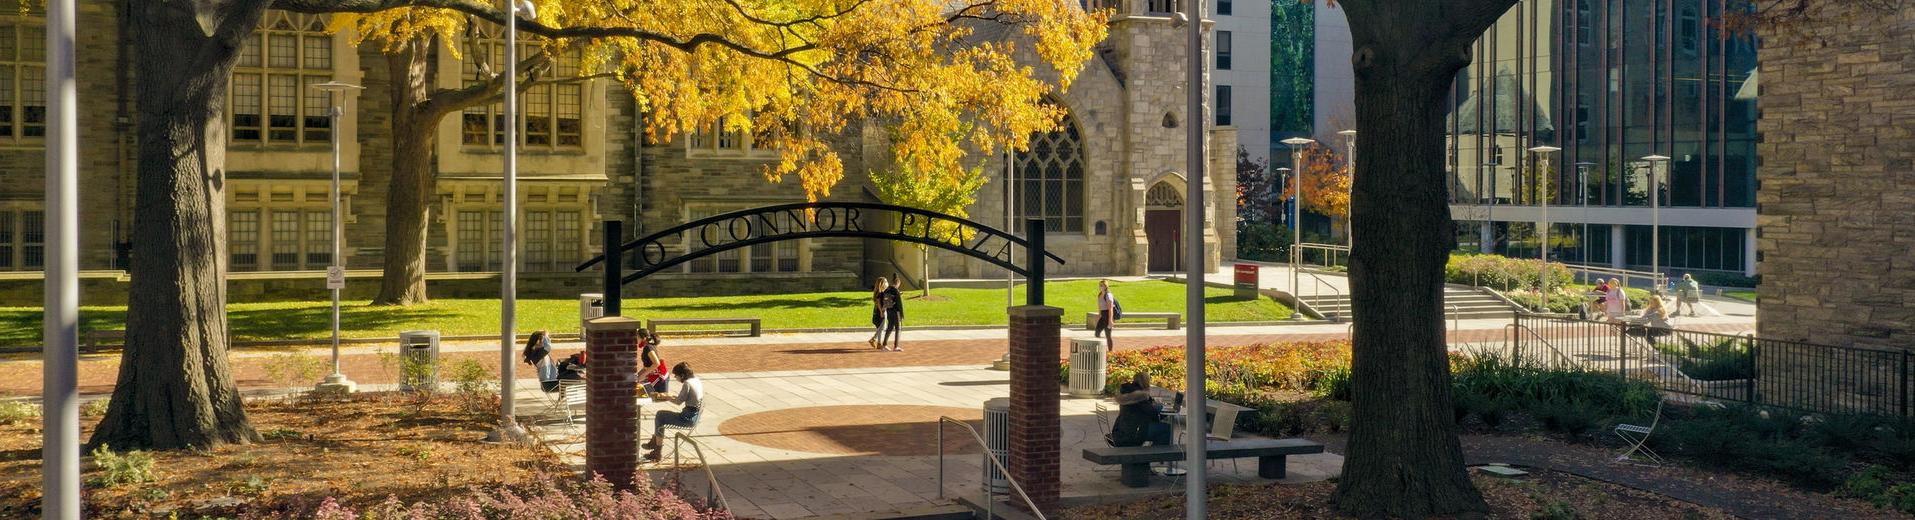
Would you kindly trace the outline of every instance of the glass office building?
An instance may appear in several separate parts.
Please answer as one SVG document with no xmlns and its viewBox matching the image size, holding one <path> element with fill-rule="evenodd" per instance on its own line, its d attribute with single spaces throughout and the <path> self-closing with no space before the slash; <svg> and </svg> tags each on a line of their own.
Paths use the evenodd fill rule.
<svg viewBox="0 0 1915 520">
<path fill-rule="evenodd" d="M 1669 271 L 1709 270 L 1753 274 L 1757 61 L 1753 36 L 1721 32 L 1718 21 L 1733 0 L 1525 0 L 1515 6 L 1475 43 L 1472 62 L 1453 83 L 1446 169 L 1460 248 L 1530 257 L 1538 255 L 1537 225 L 1548 218 L 1550 258 L 1565 262 L 1647 269 L 1654 263 Z M 1545 145 L 1562 149 L 1545 157 L 1528 149 Z M 1651 226 L 1659 222 L 1660 248 L 1652 248 Z M 1659 249 L 1660 262 L 1651 262 L 1651 249 Z"/>
</svg>

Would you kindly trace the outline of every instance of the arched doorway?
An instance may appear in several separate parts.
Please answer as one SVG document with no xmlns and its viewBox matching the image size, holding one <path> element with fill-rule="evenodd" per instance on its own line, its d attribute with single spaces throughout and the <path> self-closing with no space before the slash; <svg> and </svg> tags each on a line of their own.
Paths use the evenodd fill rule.
<svg viewBox="0 0 1915 520">
<path fill-rule="evenodd" d="M 1181 270 L 1183 266 L 1183 242 L 1181 238 L 1184 195 L 1167 179 L 1158 181 L 1145 192 L 1145 232 L 1148 245 L 1147 256 L 1147 270 L 1153 272 L 1165 272 Z"/>
</svg>

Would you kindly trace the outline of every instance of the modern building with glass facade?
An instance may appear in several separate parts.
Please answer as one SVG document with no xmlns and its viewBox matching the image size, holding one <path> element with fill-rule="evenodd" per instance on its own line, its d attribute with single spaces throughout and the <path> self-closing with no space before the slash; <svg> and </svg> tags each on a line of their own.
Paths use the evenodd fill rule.
<svg viewBox="0 0 1915 520">
<path fill-rule="evenodd" d="M 1756 99 L 1757 85 L 1755 39 L 1718 30 L 1727 0 L 1526 0 L 1516 5 L 1475 43 L 1472 62 L 1453 83 L 1446 169 L 1460 248 L 1531 257 L 1537 256 L 1537 226 L 1547 216 L 1550 257 L 1562 262 L 1682 272 L 1701 270 L 1754 274 Z M 1562 151 L 1543 155 L 1528 149 L 1545 145 Z M 1660 248 L 1652 248 L 1652 235 L 1660 235 Z M 1660 262 L 1652 262 L 1651 251 L 1659 249 Z"/>
</svg>

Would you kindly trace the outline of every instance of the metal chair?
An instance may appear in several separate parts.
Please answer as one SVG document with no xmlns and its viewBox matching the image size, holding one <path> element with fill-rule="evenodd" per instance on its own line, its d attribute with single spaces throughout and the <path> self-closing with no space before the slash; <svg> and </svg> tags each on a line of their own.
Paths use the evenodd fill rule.
<svg viewBox="0 0 1915 520">
<path fill-rule="evenodd" d="M 543 414 L 555 417 L 562 413 L 565 418 L 567 424 L 574 424 L 576 416 L 573 412 L 573 408 L 586 406 L 586 384 L 585 380 L 567 379 L 560 379 L 556 391 L 548 393 L 549 405 Z"/>
<path fill-rule="evenodd" d="M 1619 424 L 1614 427 L 1614 434 L 1631 445 L 1628 449 L 1619 455 L 1616 460 L 1620 462 L 1633 462 L 1632 456 L 1638 453 L 1642 454 L 1643 458 L 1655 464 L 1662 464 L 1667 463 L 1665 459 L 1645 445 L 1647 440 L 1652 434 L 1659 423 L 1664 405 L 1663 400 L 1658 399 L 1657 408 L 1651 422 L 1646 426 L 1630 424 Z"/>
<path fill-rule="evenodd" d="M 1210 426 L 1210 430 L 1206 435 L 1207 440 L 1222 441 L 1228 441 L 1234 436 L 1234 425 L 1241 408 L 1233 404 L 1220 402 L 1213 406 L 1216 410 Z M 1238 459 L 1233 458 L 1229 460 L 1233 467 L 1233 473 L 1239 471 Z"/>
</svg>

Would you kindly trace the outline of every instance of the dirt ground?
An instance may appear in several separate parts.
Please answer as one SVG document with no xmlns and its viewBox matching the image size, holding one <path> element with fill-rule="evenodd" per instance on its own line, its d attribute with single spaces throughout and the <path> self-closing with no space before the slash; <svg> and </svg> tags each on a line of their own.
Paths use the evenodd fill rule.
<svg viewBox="0 0 1915 520">
<path fill-rule="evenodd" d="M 1519 520 L 1542 519 L 1730 519 L 1735 517 L 1723 512 L 1623 487 L 1558 472 L 1534 471 L 1530 475 L 1511 479 L 1476 474 L 1474 480 L 1492 511 L 1486 518 Z M 1207 506 L 1207 519 L 1218 520 L 1289 519 L 1328 519 L 1345 518 L 1336 514 L 1330 499 L 1336 483 L 1320 482 L 1302 485 L 1265 484 L 1213 486 Z M 1068 510 L 1060 517 L 1072 520 L 1139 520 L 1184 517 L 1184 498 L 1178 495 L 1122 504 L 1101 505 Z"/>
</svg>

